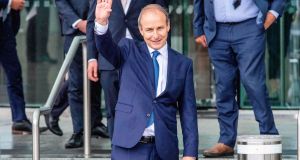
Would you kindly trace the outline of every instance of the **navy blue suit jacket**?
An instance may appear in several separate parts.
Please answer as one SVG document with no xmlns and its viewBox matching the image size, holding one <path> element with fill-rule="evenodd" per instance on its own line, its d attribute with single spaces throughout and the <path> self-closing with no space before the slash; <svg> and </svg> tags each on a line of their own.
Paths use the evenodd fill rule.
<svg viewBox="0 0 300 160">
<path fill-rule="evenodd" d="M 8 4 L 8 0 L 0 0 L 0 9 L 2 9 L 6 8 Z"/>
<path fill-rule="evenodd" d="M 214 14 L 213 1 L 214 0 L 194 0 L 194 21 L 193 19 L 194 25 L 194 36 L 197 37 L 205 34 L 206 35 L 207 43 L 209 44 L 216 34 L 216 23 Z M 260 10 L 262 14 L 262 16 L 258 16 L 257 18 L 258 26 L 263 27 L 266 15 L 268 11 L 269 10 L 273 10 L 280 14 L 282 14 L 283 11 L 285 6 L 285 0 L 254 0 L 255 3 Z"/>
<path fill-rule="evenodd" d="M 155 143 L 159 156 L 163 159 L 168 159 L 173 160 L 178 159 L 179 152 L 178 147 L 177 130 L 176 113 L 179 111 L 182 128 L 183 132 L 184 156 L 190 156 L 197 157 L 198 153 L 198 138 L 197 115 L 195 99 L 195 95 L 193 81 L 193 68 L 192 61 L 181 54 L 168 47 L 168 65 L 167 82 L 165 91 L 157 97 L 155 96 L 154 81 L 154 71 L 151 57 L 145 42 L 138 42 L 128 39 L 122 39 L 118 45 L 113 41 L 109 31 L 105 34 L 100 36 L 95 34 L 97 48 L 100 53 L 112 64 L 117 68 L 121 70 L 120 87 L 117 105 L 116 105 L 114 133 L 112 141 L 113 145 L 128 148 L 134 147 L 139 141 L 146 127 L 149 118 L 148 115 L 153 111 L 155 116 L 154 120 L 155 126 Z"/>
<path fill-rule="evenodd" d="M 73 28 L 72 25 L 76 20 L 81 19 L 86 20 L 88 15 L 89 7 L 89 1 L 87 0 L 55 0 L 57 8 L 58 8 L 59 15 L 61 22 L 61 27 L 63 36 L 64 35 L 75 35 L 73 36 L 79 35 L 83 35 L 83 33 L 78 30 Z"/>
<path fill-rule="evenodd" d="M 169 4 L 169 0 L 131 0 L 131 2 L 127 14 L 125 15 L 122 5 L 120 0 L 114 0 L 112 4 L 112 10 L 111 14 L 109 18 L 109 27 L 111 31 L 114 42 L 119 43 L 120 39 L 125 37 L 127 27 L 134 40 L 144 41 L 140 33 L 138 28 L 138 24 L 137 20 L 141 10 L 143 7 L 149 4 L 158 4 L 166 8 L 167 8 Z M 88 18 L 87 39 L 88 43 L 87 44 L 88 49 L 89 59 L 98 59 L 99 63 L 99 69 L 104 70 L 115 70 L 114 66 L 107 61 L 102 55 L 97 53 L 94 41 L 94 36 L 89 35 L 93 35 L 95 15 L 96 0 L 92 0 L 90 8 L 91 8 Z"/>
<path fill-rule="evenodd" d="M 11 9 L 9 15 L 7 15 L 11 17 L 11 24 L 13 31 L 14 35 L 16 35 L 17 34 L 20 27 L 20 16 L 19 11 L 14 11 L 16 10 Z M 8 0 L 0 0 L 0 10 L 4 9 L 6 8 L 8 4 Z"/>
</svg>

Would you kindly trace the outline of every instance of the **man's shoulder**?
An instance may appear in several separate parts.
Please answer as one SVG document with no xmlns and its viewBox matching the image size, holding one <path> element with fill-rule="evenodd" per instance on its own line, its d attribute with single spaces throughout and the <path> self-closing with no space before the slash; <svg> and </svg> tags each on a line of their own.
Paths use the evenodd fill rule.
<svg viewBox="0 0 300 160">
<path fill-rule="evenodd" d="M 126 45 L 131 47 L 136 46 L 142 45 L 140 43 L 142 42 L 135 40 L 127 38 L 122 38 L 118 43 L 119 47 L 120 46 Z"/>
<path fill-rule="evenodd" d="M 169 46 L 169 50 L 170 54 L 175 54 L 177 56 L 176 59 L 185 63 L 191 63 L 192 61 L 193 60 L 182 53 L 179 52 L 175 50 L 170 47 Z"/>
</svg>

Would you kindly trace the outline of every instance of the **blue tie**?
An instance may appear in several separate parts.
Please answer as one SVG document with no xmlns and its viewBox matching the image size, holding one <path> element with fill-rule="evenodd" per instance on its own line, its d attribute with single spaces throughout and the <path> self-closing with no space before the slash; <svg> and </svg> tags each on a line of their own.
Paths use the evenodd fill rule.
<svg viewBox="0 0 300 160">
<path fill-rule="evenodd" d="M 155 83 L 155 96 L 157 92 L 158 81 L 159 73 L 159 65 L 157 59 L 157 57 L 160 53 L 157 51 L 153 51 L 152 54 L 153 54 L 152 59 L 154 67 L 154 71 Z M 154 116 L 153 112 L 152 112 L 150 117 L 148 121 L 147 127 L 148 127 L 154 123 Z"/>
</svg>

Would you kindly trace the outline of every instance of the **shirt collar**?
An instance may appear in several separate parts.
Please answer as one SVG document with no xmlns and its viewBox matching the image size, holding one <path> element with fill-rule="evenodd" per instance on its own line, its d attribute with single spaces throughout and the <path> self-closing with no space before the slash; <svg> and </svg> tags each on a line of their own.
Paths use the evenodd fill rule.
<svg viewBox="0 0 300 160">
<path fill-rule="evenodd" d="M 168 51 L 168 47 L 167 42 L 163 47 L 156 51 L 161 52 L 160 53 L 161 55 L 165 57 L 167 57 Z M 155 51 L 155 50 L 149 46 L 147 44 L 148 50 L 149 51 L 151 58 L 153 54 L 154 53 L 151 53 Z"/>
</svg>

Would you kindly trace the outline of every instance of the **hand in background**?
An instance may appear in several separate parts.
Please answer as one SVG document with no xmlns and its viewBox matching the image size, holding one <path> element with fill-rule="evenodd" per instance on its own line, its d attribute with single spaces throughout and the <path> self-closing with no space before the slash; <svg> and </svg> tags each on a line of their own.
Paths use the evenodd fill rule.
<svg viewBox="0 0 300 160">
<path fill-rule="evenodd" d="M 268 12 L 266 18 L 265 22 L 264 23 L 264 27 L 266 31 L 274 22 L 275 22 L 276 18 L 271 12 Z"/>
<path fill-rule="evenodd" d="M 98 65 L 97 60 L 93 60 L 89 62 L 88 65 L 88 71 L 87 75 L 88 73 L 88 78 L 92 81 L 97 82 L 99 80 L 98 75 Z"/>
<path fill-rule="evenodd" d="M 11 8 L 14 10 L 22 10 L 25 4 L 25 0 L 12 0 L 11 4 Z"/>
<path fill-rule="evenodd" d="M 102 25 L 107 25 L 108 21 L 108 19 L 112 10 L 111 8 L 112 6 L 112 0 L 97 0 L 97 3 L 95 12 L 96 22 L 97 22 Z"/>
<path fill-rule="evenodd" d="M 81 32 L 86 33 L 87 24 L 87 20 L 83 20 L 79 22 L 76 26 Z"/>
<path fill-rule="evenodd" d="M 196 43 L 200 44 L 205 48 L 207 48 L 207 43 L 205 35 L 202 35 L 200 36 L 195 39 Z"/>
</svg>

